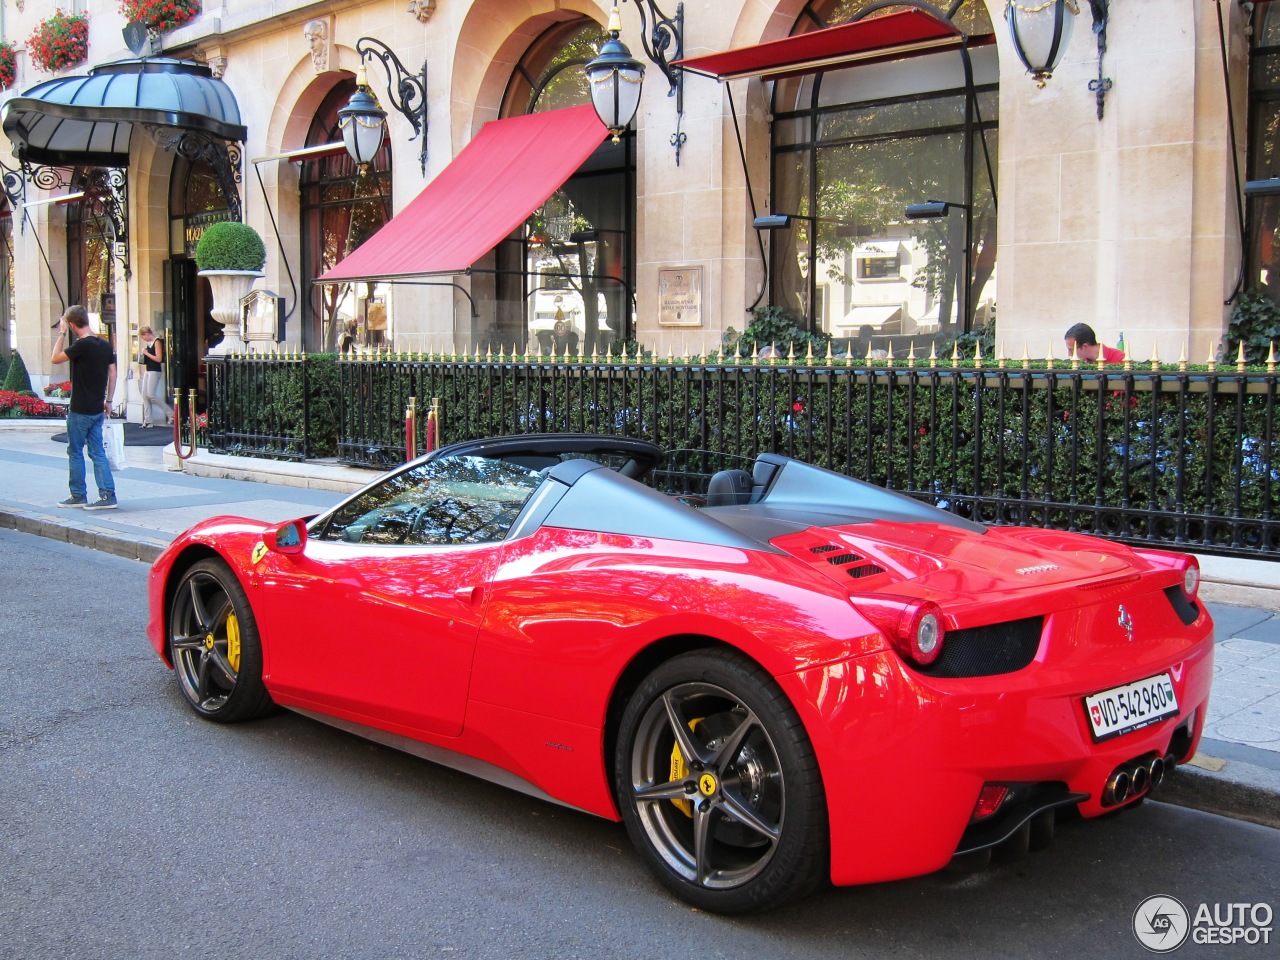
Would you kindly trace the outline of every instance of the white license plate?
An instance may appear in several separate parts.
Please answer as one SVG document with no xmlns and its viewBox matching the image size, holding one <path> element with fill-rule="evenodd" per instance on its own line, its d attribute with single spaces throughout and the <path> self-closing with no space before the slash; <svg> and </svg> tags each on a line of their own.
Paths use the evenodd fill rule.
<svg viewBox="0 0 1280 960">
<path fill-rule="evenodd" d="M 1180 712 L 1170 676 L 1166 673 L 1085 697 L 1084 704 L 1095 741 L 1101 741 L 1139 729 Z"/>
</svg>

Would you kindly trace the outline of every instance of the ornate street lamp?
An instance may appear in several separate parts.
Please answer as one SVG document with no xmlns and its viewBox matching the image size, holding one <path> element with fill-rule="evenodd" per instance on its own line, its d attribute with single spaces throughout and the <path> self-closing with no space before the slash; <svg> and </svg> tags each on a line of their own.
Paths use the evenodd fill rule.
<svg viewBox="0 0 1280 960">
<path fill-rule="evenodd" d="M 384 139 L 386 111 L 381 108 L 368 85 L 365 68 L 361 64 L 357 76 L 357 88 L 348 103 L 338 111 L 338 123 L 347 152 L 362 171 L 375 159 Z"/>
<path fill-rule="evenodd" d="M 611 11 L 608 29 L 610 36 L 601 46 L 598 56 L 585 66 L 594 107 L 601 120 L 611 133 L 614 143 L 618 143 L 622 132 L 631 122 L 637 112 L 645 68 L 619 39 L 621 25 L 618 7 L 615 3 Z"/>
<path fill-rule="evenodd" d="M 1018 0 L 1007 0 L 1005 15 L 1013 41 L 1015 51 L 1039 87 L 1043 87 L 1059 63 L 1070 41 L 1075 17 L 1080 12 L 1076 0 L 1042 0 L 1023 3 Z"/>
<path fill-rule="evenodd" d="M 387 93 L 392 105 L 412 124 L 416 136 L 421 136 L 420 163 L 425 176 L 427 153 L 427 61 L 423 63 L 420 73 L 412 75 L 385 43 L 370 37 L 361 37 L 354 46 L 362 61 L 357 77 L 357 89 L 349 101 L 338 113 L 344 144 L 350 156 L 364 170 L 373 159 L 382 142 L 386 113 L 379 105 L 368 84 L 364 61 L 374 57 L 381 63 L 387 75 Z"/>
</svg>

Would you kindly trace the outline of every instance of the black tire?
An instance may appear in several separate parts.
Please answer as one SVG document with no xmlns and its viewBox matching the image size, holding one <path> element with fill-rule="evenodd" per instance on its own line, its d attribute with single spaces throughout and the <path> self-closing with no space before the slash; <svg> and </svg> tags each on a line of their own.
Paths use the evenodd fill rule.
<svg viewBox="0 0 1280 960">
<path fill-rule="evenodd" d="M 814 752 L 797 713 L 769 674 L 742 656 L 729 651 L 699 651 L 676 657 L 655 669 L 638 688 L 623 714 L 615 755 L 615 791 L 630 838 L 660 882 L 685 901 L 708 911 L 730 914 L 767 910 L 810 892 L 829 875 L 829 833 L 823 784 Z"/>
<path fill-rule="evenodd" d="M 167 626 L 168 642 L 181 693 L 198 715 L 217 722 L 234 722 L 252 719 L 270 712 L 274 705 L 262 681 L 262 650 L 257 626 L 247 596 L 231 569 L 221 560 L 208 559 L 195 564 L 180 580 L 170 605 Z"/>
</svg>

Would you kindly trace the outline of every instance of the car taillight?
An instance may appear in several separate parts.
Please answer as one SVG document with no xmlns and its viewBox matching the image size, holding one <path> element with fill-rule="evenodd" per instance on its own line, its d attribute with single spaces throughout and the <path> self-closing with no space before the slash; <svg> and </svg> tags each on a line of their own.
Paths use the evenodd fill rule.
<svg viewBox="0 0 1280 960">
<path fill-rule="evenodd" d="M 1200 581 L 1200 570 L 1197 559 L 1194 557 L 1189 556 L 1185 559 L 1187 564 L 1184 570 L 1183 583 L 1183 590 L 1189 599 L 1194 599 L 1197 594 Z"/>
<path fill-rule="evenodd" d="M 871 596 L 852 597 L 853 603 L 861 613 L 885 634 L 899 652 L 918 665 L 925 666 L 935 661 L 940 654 L 945 637 L 945 628 L 941 608 L 933 601 Z"/>
<path fill-rule="evenodd" d="M 1010 788 L 1005 784 L 987 783 L 982 788 L 974 809 L 971 815 L 971 822 L 975 822 L 989 817 L 996 813 L 1008 794 Z"/>
</svg>

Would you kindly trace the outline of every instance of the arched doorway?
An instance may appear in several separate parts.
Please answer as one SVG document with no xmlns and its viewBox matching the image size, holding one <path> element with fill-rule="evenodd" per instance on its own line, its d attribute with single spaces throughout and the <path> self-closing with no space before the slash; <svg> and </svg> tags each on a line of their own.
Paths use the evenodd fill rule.
<svg viewBox="0 0 1280 960">
<path fill-rule="evenodd" d="M 770 302 L 787 311 L 801 328 L 882 346 L 896 336 L 899 347 L 915 336 L 951 335 L 987 325 L 995 313 L 996 200 L 995 183 L 998 112 L 998 65 L 994 43 L 959 53 L 951 51 L 841 69 L 776 82 L 773 97 L 772 152 L 772 211 L 794 215 L 792 229 L 773 233 L 770 260 Z M 993 33 L 984 0 L 954 0 L 940 4 L 883 4 L 878 0 L 809 0 L 792 29 L 793 35 L 918 6 L 945 16 L 969 37 Z M 948 201 L 951 213 L 941 219 L 909 220 L 906 207 L 930 200 Z"/>
<path fill-rule="evenodd" d="M 68 278 L 68 304 L 81 304 L 88 310 L 95 329 L 115 347 L 116 341 L 114 246 L 116 240 L 124 238 L 126 231 L 123 221 L 125 178 L 124 171 L 112 168 L 85 167 L 75 169 L 70 182 L 81 197 L 66 203 L 66 227 Z"/>
<path fill-rule="evenodd" d="M 303 349 L 331 351 L 353 347 L 378 347 L 391 343 L 394 333 L 389 284 L 368 282 L 316 285 L 311 281 L 342 261 L 348 254 L 381 228 L 391 217 L 391 137 L 386 136 L 374 162 L 362 172 L 343 148 L 302 162 L 300 194 L 303 288 Z M 321 103 L 305 138 L 307 148 L 341 142 L 337 111 L 349 101 L 356 88 L 354 78 L 338 82 Z"/>
<path fill-rule="evenodd" d="M 473 270 L 473 293 L 478 301 L 492 297 L 496 302 L 492 320 L 477 333 L 477 347 L 551 352 L 602 353 L 634 337 L 635 211 L 635 134 L 628 130 L 617 144 L 608 139 L 527 221 Z M 582 66 L 594 57 L 606 34 L 598 24 L 585 17 L 553 24 L 528 46 L 512 73 L 502 100 L 502 117 L 548 112 L 591 102 Z"/>
</svg>

